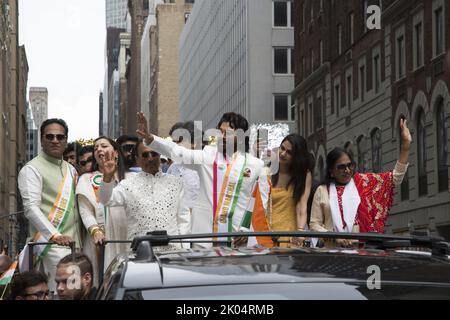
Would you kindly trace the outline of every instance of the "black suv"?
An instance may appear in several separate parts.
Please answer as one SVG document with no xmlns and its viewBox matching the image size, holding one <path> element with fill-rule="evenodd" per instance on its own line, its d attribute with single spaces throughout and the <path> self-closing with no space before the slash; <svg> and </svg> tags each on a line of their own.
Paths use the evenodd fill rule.
<svg viewBox="0 0 450 320">
<path fill-rule="evenodd" d="M 450 299 L 450 244 L 441 239 L 422 235 L 414 235 L 407 237 L 371 234 L 316 233 L 312 232 L 244 233 L 217 234 L 216 237 L 259 236 L 269 236 L 276 242 L 280 237 L 291 236 L 333 239 L 352 239 L 360 241 L 357 248 L 289 248 L 275 247 L 271 248 L 215 246 L 208 248 L 161 251 L 159 247 L 166 246 L 170 243 L 181 242 L 195 243 L 207 238 L 211 238 L 211 234 L 201 235 L 169 236 L 164 232 L 153 232 L 146 236 L 134 239 L 129 255 L 118 256 L 107 269 L 97 299 L 138 300 L 278 300 L 338 299 L 350 300 L 395 299 Z"/>
</svg>

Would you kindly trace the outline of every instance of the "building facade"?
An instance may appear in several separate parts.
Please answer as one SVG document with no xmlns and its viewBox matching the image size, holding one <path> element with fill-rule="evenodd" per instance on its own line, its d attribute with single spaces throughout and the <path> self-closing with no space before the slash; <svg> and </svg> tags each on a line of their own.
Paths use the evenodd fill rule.
<svg viewBox="0 0 450 320">
<path fill-rule="evenodd" d="M 289 1 L 255 0 L 208 1 L 201 0 L 196 2 L 180 39 L 180 118 L 186 120 L 202 120 L 204 128 L 214 128 L 224 112 L 236 112 L 242 114 L 252 123 L 269 123 L 282 122 L 289 123 L 291 130 L 295 130 L 295 109 L 289 95 L 294 88 L 294 68 L 293 64 L 294 32 L 292 17 L 293 4 Z"/>
<path fill-rule="evenodd" d="M 106 16 L 106 28 L 126 28 L 126 22 L 127 4 L 127 0 L 105 0 Z"/>
<path fill-rule="evenodd" d="M 192 4 L 185 3 L 185 0 L 178 0 L 171 3 L 156 2 L 154 9 L 150 11 L 142 41 L 142 48 L 141 55 L 142 59 L 141 70 L 142 88 L 141 109 L 149 118 L 151 131 L 162 136 L 168 136 L 171 127 L 180 120 L 179 111 L 179 84 L 180 80 L 179 73 L 179 45 L 180 35 L 184 27 L 188 17 L 192 9 Z"/>
<path fill-rule="evenodd" d="M 294 22 L 296 30 L 296 87 L 292 95 L 299 113 L 299 132 L 308 138 L 309 147 L 316 157 L 316 179 L 324 176 L 326 153 L 338 146 L 346 148 L 353 154 L 360 172 L 378 172 L 392 170 L 400 152 L 399 118 L 406 117 L 413 137 L 408 174 L 403 183 L 395 192 L 395 201 L 387 226 L 388 232 L 399 234 L 407 233 L 412 229 L 427 230 L 450 239 L 450 227 L 449 160 L 448 156 L 450 103 L 448 89 L 450 70 L 447 47 L 450 42 L 450 26 L 446 19 L 450 13 L 450 7 L 443 1 L 404 1 L 400 0 L 370 1 L 303 1 L 294 2 Z M 381 11 L 381 29 L 370 29 L 368 24 L 374 16 L 366 9 L 373 4 Z"/>
<path fill-rule="evenodd" d="M 17 175 L 26 160 L 26 91 L 28 77 L 28 65 L 25 48 L 18 45 L 18 0 L 3 1 L 0 11 L 0 108 L 1 115 L 0 134 L 0 244 L 9 246 L 9 254 L 14 256 L 18 248 L 18 229 L 23 213 L 21 209 L 21 201 L 17 186 Z"/>
</svg>

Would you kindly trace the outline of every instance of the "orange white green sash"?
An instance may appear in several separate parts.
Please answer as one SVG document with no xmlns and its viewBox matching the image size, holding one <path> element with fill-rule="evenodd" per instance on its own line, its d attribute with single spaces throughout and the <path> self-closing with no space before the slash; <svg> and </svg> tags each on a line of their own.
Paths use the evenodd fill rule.
<svg viewBox="0 0 450 320">
<path fill-rule="evenodd" d="M 56 198 L 49 215 L 48 219 L 57 230 L 59 232 L 64 228 L 68 218 L 73 211 L 74 206 L 76 177 L 76 170 L 66 165 L 66 170 L 62 180 L 58 188 L 58 192 Z M 48 245 L 42 245 L 34 246 L 33 252 L 37 259 L 36 263 L 46 255 L 51 247 L 49 243 Z M 25 262 L 28 258 L 28 252 L 29 248 L 27 244 L 20 254 L 19 261 L 21 272 L 27 269 L 27 262 Z M 33 242 L 37 243 L 48 242 L 38 231 L 33 238 Z"/>
<path fill-rule="evenodd" d="M 97 221 L 100 226 L 104 226 L 106 224 L 107 214 L 107 207 L 102 204 L 99 199 L 99 194 L 100 186 L 102 182 L 103 176 L 101 173 L 92 173 L 89 179 L 93 188 L 96 199 L 98 210 L 96 210 L 96 215 L 95 217 Z"/>
<path fill-rule="evenodd" d="M 244 171 L 247 164 L 247 156 L 245 156 L 244 163 L 238 160 L 243 159 L 239 157 L 237 152 L 233 156 L 231 163 L 218 163 L 218 154 L 214 163 L 213 177 L 214 189 L 214 223 L 213 227 L 214 233 L 233 232 L 233 218 L 241 189 L 242 183 L 243 183 Z M 217 198 L 217 190 L 221 190 Z"/>
</svg>

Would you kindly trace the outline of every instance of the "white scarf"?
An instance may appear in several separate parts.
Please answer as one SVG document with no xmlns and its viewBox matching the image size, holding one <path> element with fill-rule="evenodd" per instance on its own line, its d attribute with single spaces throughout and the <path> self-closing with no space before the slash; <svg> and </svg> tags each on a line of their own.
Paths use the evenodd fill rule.
<svg viewBox="0 0 450 320">
<path fill-rule="evenodd" d="M 347 226 L 344 228 L 340 211 L 339 206 L 336 186 L 333 182 L 330 186 L 330 207 L 335 231 L 340 232 L 352 232 L 355 220 L 357 214 L 357 210 L 361 201 L 359 194 L 353 179 L 345 186 L 346 187 L 342 196 L 343 217 Z"/>
</svg>

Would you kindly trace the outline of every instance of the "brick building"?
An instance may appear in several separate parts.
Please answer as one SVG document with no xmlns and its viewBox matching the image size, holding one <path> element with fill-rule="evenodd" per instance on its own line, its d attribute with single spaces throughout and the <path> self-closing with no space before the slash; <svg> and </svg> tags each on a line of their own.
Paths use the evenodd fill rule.
<svg viewBox="0 0 450 320">
<path fill-rule="evenodd" d="M 296 39 L 296 88 L 292 94 L 298 108 L 300 133 L 308 137 L 310 147 L 316 158 L 316 178 L 323 176 L 327 151 L 337 146 L 345 147 L 352 152 L 360 170 L 377 172 L 391 170 L 395 164 L 400 148 L 398 123 L 402 116 L 407 116 L 413 137 L 408 174 L 402 186 L 396 190 L 395 201 L 388 224 L 388 230 L 395 233 L 404 233 L 413 228 L 432 232 L 450 238 L 449 156 L 450 100 L 448 89 L 450 71 L 448 46 L 450 42 L 450 23 L 447 18 L 450 14 L 450 7 L 443 0 L 423 0 L 411 1 L 397 0 L 375 1 L 321 1 L 302 0 L 294 2 L 294 19 Z M 381 10 L 381 30 L 369 30 L 365 24 L 370 15 L 366 13 L 369 5 L 377 5 Z"/>
</svg>

